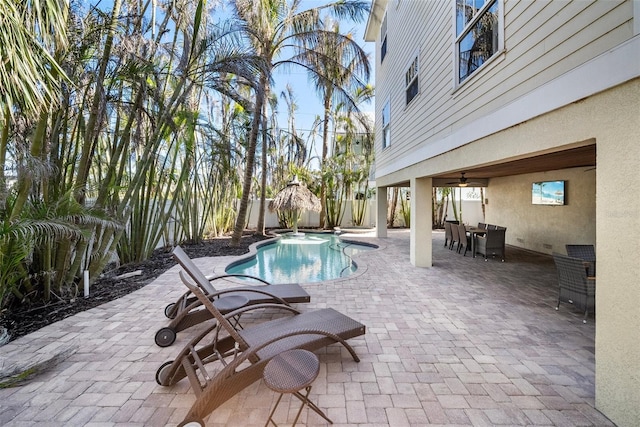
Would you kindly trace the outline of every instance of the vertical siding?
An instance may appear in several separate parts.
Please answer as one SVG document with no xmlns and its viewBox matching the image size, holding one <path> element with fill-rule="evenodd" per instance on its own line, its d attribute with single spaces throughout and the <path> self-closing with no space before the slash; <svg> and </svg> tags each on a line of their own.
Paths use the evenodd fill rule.
<svg viewBox="0 0 640 427">
<path fill-rule="evenodd" d="M 384 150 L 380 150 L 381 133 L 378 129 L 377 168 L 384 168 L 396 159 L 407 157 L 420 146 L 434 144 L 454 131 L 511 102 L 633 37 L 633 5 L 631 0 L 527 1 L 504 0 L 505 51 L 460 87 L 455 89 L 454 76 L 454 0 L 442 1 L 403 0 L 398 7 L 392 2 L 388 8 L 388 54 L 377 70 L 377 119 L 388 96 L 391 101 L 391 146 Z M 420 93 L 409 105 L 405 105 L 404 75 L 413 55 L 419 50 Z"/>
</svg>

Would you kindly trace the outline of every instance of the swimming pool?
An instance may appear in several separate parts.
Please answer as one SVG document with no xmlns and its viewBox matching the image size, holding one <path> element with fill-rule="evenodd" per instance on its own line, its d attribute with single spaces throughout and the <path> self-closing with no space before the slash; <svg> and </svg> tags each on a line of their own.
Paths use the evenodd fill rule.
<svg viewBox="0 0 640 427">
<path fill-rule="evenodd" d="M 353 255 L 376 248 L 375 246 L 351 241 L 341 241 L 338 236 L 331 234 L 321 234 L 317 233 L 298 236 L 284 234 L 275 242 L 259 247 L 257 253 L 249 258 L 239 260 L 231 264 L 224 271 L 229 274 L 245 274 L 261 278 L 271 283 L 305 283 L 318 282 L 346 277 L 356 271 L 357 267 L 351 258 Z"/>
</svg>

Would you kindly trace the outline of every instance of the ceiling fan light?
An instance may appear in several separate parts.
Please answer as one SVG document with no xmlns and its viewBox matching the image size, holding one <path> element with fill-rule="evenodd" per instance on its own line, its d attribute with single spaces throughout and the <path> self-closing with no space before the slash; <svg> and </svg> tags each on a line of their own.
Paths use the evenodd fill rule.
<svg viewBox="0 0 640 427">
<path fill-rule="evenodd" d="M 463 183 L 462 181 L 460 184 L 459 182 L 459 187 L 466 187 L 469 185 L 465 182 Z"/>
</svg>

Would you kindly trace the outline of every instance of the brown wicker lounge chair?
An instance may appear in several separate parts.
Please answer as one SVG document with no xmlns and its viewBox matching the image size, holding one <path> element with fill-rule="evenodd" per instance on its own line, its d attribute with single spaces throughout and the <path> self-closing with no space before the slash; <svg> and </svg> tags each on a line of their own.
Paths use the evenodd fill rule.
<svg viewBox="0 0 640 427">
<path fill-rule="evenodd" d="M 207 278 L 182 249 L 178 245 L 173 251 L 173 255 L 183 269 L 223 314 L 246 305 L 252 305 L 272 302 L 281 304 L 286 306 L 292 303 L 307 303 L 311 300 L 309 295 L 299 284 L 288 284 L 272 285 L 266 281 L 252 276 L 239 274 L 229 274 Z M 158 330 L 155 336 L 155 341 L 158 346 L 163 347 L 171 346 L 175 340 L 178 332 L 208 320 L 212 318 L 211 313 L 202 307 L 201 302 L 188 291 L 184 294 L 174 303 L 169 304 L 165 309 L 165 315 L 172 320 L 169 325 Z M 249 278 L 258 282 L 262 286 L 245 286 L 219 291 L 212 286 L 212 281 L 230 278 Z"/>
<path fill-rule="evenodd" d="M 239 314 L 257 308 L 273 306 L 275 304 L 263 304 L 244 307 L 224 315 L 213 305 L 211 301 L 180 272 L 181 279 L 218 322 L 190 341 L 174 360 L 161 365 L 156 374 L 156 380 L 160 385 L 169 386 L 175 384 L 184 377 L 188 378 L 197 398 L 181 425 L 193 422 L 203 425 L 202 420 L 216 408 L 252 383 L 262 378 L 262 373 L 267 362 L 277 355 L 285 351 L 298 348 L 313 351 L 335 343 L 340 343 L 347 349 L 355 361 L 359 361 L 356 352 L 345 340 L 365 334 L 365 326 L 351 318 L 330 308 L 320 309 L 247 326 L 239 331 L 235 329 L 230 319 Z M 203 345 L 197 347 L 202 341 Z"/>
<path fill-rule="evenodd" d="M 558 310 L 561 302 L 567 302 L 572 304 L 579 309 L 584 310 L 584 314 L 583 323 L 586 323 L 586 319 L 590 310 L 594 310 L 595 306 L 595 286 L 596 282 L 595 277 L 587 277 L 587 273 L 584 264 L 582 260 L 557 253 L 552 253 L 557 270 L 559 290 L 558 301 L 556 308 Z"/>
</svg>

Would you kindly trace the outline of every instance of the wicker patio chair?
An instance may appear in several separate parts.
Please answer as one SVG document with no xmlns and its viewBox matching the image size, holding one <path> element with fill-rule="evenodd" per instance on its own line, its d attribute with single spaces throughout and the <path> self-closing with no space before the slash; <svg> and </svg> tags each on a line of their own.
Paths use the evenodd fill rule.
<svg viewBox="0 0 640 427">
<path fill-rule="evenodd" d="M 499 255 L 503 263 L 505 260 L 505 237 L 506 229 L 495 229 L 487 228 L 485 236 L 477 236 L 475 248 L 476 253 L 484 254 L 485 261 L 488 261 L 488 257 Z"/>
<path fill-rule="evenodd" d="M 309 295 L 299 284 L 285 284 L 273 285 L 262 279 L 244 274 L 229 274 L 207 278 L 188 256 L 181 247 L 177 246 L 172 253 L 174 257 L 188 275 L 223 314 L 245 305 L 252 305 L 266 303 L 278 303 L 286 306 L 292 303 L 307 303 L 311 300 Z M 155 337 L 156 344 L 162 347 L 167 347 L 175 341 L 178 332 L 208 320 L 212 318 L 211 313 L 202 307 L 202 303 L 187 290 L 175 303 L 168 304 L 165 310 L 165 315 L 172 320 L 169 325 L 158 330 Z M 249 278 L 257 281 L 260 285 L 252 286 L 242 286 L 220 291 L 213 287 L 212 281 L 232 278 Z"/>
<path fill-rule="evenodd" d="M 458 228 L 459 243 L 458 250 L 459 254 L 464 246 L 464 251 L 463 256 L 466 256 L 467 251 L 470 250 L 471 244 L 471 236 L 467 234 L 466 228 L 464 224 L 460 224 L 457 226 Z"/>
<path fill-rule="evenodd" d="M 257 308 L 274 306 L 274 304 L 262 304 L 254 306 L 247 306 L 223 315 L 204 294 L 185 277 L 184 272 L 179 272 L 184 283 L 218 322 L 189 342 L 174 361 L 170 361 L 160 366 L 156 373 L 156 381 L 163 386 L 170 386 L 187 377 L 196 396 L 196 400 L 181 425 L 195 422 L 201 425 L 204 418 L 223 403 L 254 382 L 262 378 L 262 373 L 267 362 L 277 355 L 288 350 L 300 348 L 313 351 L 338 342 L 347 349 L 354 361 L 359 362 L 356 352 L 345 340 L 365 334 L 365 326 L 353 319 L 331 308 L 325 308 L 246 326 L 242 329 L 235 329 L 230 319 L 237 315 Z"/>
<path fill-rule="evenodd" d="M 452 234 L 451 241 L 449 247 L 451 251 L 454 247 L 455 244 L 456 250 L 457 253 L 460 244 L 458 226 L 457 224 L 452 224 L 451 226 L 451 230 Z"/>
<path fill-rule="evenodd" d="M 596 282 L 595 277 L 587 277 L 587 273 L 582 260 L 578 258 L 571 257 L 557 253 L 553 253 L 553 257 L 557 270 L 559 290 L 558 299 L 556 310 L 558 310 L 561 302 L 567 302 L 572 304 L 579 309 L 584 311 L 583 323 L 585 323 L 589 312 L 595 310 L 595 290 Z"/>
<path fill-rule="evenodd" d="M 452 224 L 449 222 L 445 222 L 444 224 L 445 234 L 445 238 L 444 247 L 447 247 L 450 242 L 451 242 L 452 236 Z"/>
<path fill-rule="evenodd" d="M 595 277 L 596 275 L 596 255 L 594 245 L 586 244 L 566 244 L 565 246 L 568 256 L 576 258 L 582 259 L 586 266 L 588 270 L 588 276 Z"/>
</svg>

